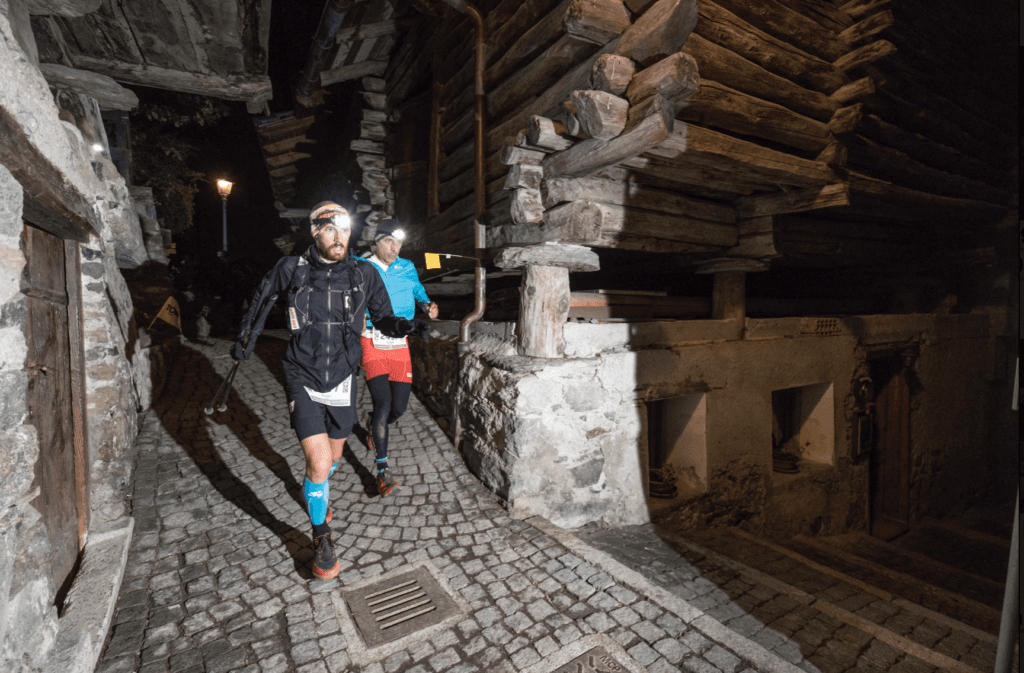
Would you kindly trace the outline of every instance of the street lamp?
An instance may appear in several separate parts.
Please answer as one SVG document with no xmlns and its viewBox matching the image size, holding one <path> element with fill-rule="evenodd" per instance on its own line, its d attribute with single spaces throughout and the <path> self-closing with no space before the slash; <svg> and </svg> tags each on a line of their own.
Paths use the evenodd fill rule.
<svg viewBox="0 0 1024 673">
<path fill-rule="evenodd" d="M 233 183 L 219 178 L 217 181 L 217 186 L 218 192 L 222 199 L 223 231 L 223 244 L 222 253 L 227 254 L 227 230 L 226 207 L 226 201 L 232 189 Z"/>
</svg>

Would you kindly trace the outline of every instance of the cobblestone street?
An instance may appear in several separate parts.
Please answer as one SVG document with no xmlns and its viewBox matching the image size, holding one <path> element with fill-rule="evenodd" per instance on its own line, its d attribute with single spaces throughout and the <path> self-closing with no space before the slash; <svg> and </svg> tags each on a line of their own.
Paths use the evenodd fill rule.
<svg viewBox="0 0 1024 673">
<path fill-rule="evenodd" d="M 402 488 L 384 499 L 377 497 L 364 430 L 356 427 L 331 485 L 332 526 L 342 570 L 337 580 L 311 580 L 311 529 L 300 491 L 305 462 L 287 418 L 279 361 L 285 340 L 264 333 L 253 359 L 241 365 L 225 412 L 205 416 L 202 410 L 231 368 L 227 341 L 185 345 L 173 364 L 165 391 L 145 417 L 139 438 L 133 505 L 135 531 L 111 630 L 97 672 L 263 672 L 467 673 L 471 671 L 677 671 L 737 673 L 746 669 L 798 673 L 794 663 L 814 671 L 796 652 L 772 652 L 719 623 L 726 615 L 705 612 L 542 520 L 514 521 L 466 469 L 460 456 L 416 398 L 391 432 L 390 462 Z M 353 620 L 348 592 L 416 568 L 427 570 L 454 604 L 454 614 L 390 642 L 375 644 Z M 360 412 L 369 411 L 369 395 L 360 381 Z"/>
</svg>

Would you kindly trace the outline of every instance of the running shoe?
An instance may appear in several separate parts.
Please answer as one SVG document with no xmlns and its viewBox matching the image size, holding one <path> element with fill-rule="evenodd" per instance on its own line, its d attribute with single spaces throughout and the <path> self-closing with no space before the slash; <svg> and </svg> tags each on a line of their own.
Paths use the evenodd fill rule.
<svg viewBox="0 0 1024 673">
<path fill-rule="evenodd" d="M 328 533 L 314 538 L 314 545 L 315 549 L 312 570 L 314 577 L 318 579 L 325 580 L 331 579 L 337 576 L 340 572 L 340 562 L 335 555 L 331 533 Z"/>
<path fill-rule="evenodd" d="M 400 484 L 394 479 L 389 470 L 383 470 L 378 473 L 376 480 L 377 489 L 381 497 L 383 497 L 389 494 L 396 488 L 401 488 Z"/>
</svg>

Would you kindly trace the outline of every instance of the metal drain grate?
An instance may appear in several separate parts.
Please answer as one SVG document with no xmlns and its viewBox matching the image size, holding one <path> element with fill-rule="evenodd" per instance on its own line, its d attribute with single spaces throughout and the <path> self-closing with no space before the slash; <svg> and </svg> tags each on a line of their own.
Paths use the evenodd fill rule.
<svg viewBox="0 0 1024 673">
<path fill-rule="evenodd" d="M 831 335 L 841 335 L 844 331 L 842 326 L 839 320 L 835 318 L 812 318 L 806 320 L 801 333 L 807 334 L 822 335 L 826 336 Z"/>
<path fill-rule="evenodd" d="M 412 571 L 344 594 L 344 598 L 357 628 L 367 646 L 371 648 L 388 643 L 435 624 L 459 612 L 459 607 L 442 589 L 428 570 L 420 567 Z"/>
<path fill-rule="evenodd" d="M 556 669 L 551 673 L 618 673 L 626 670 L 620 665 L 604 647 L 597 646 Z"/>
</svg>

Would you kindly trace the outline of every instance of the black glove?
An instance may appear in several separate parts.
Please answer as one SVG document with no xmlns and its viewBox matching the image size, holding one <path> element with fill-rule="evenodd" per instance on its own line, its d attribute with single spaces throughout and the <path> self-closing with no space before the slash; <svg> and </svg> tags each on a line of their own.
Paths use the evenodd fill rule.
<svg viewBox="0 0 1024 673">
<path fill-rule="evenodd" d="M 231 350 L 231 356 L 234 361 L 243 361 L 248 360 L 251 354 L 251 349 L 243 349 L 243 344 L 240 342 L 236 342 Z"/>
<path fill-rule="evenodd" d="M 418 335 L 425 341 L 429 340 L 430 327 L 425 321 L 418 319 L 411 319 L 397 318 L 395 324 L 395 328 L 402 336 L 414 335 Z"/>
</svg>

